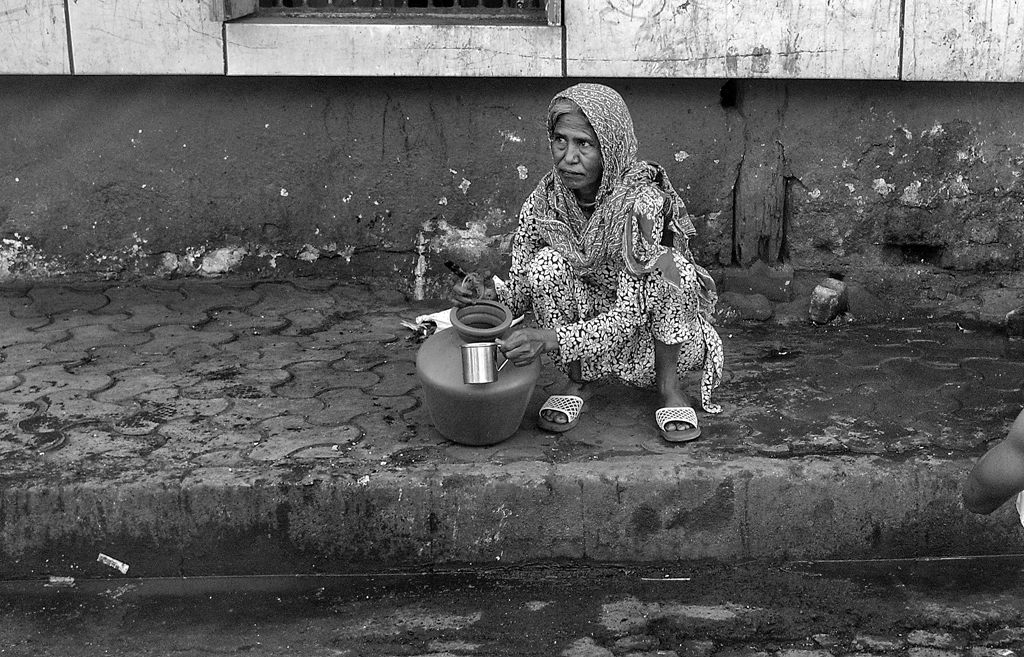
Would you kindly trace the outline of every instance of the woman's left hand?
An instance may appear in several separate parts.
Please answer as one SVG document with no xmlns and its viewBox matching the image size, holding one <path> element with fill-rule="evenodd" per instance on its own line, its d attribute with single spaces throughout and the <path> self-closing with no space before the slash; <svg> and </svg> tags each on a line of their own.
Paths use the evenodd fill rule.
<svg viewBox="0 0 1024 657">
<path fill-rule="evenodd" d="M 456 284 L 452 289 L 451 301 L 458 308 L 464 307 L 482 299 L 496 300 L 497 296 L 492 275 L 489 270 L 485 270 L 482 274 L 474 272 L 467 274 L 460 283 Z"/>
<path fill-rule="evenodd" d="M 504 355 L 517 367 L 529 365 L 544 353 L 556 350 L 558 346 L 557 334 L 554 330 L 546 329 L 525 328 L 514 331 L 504 340 L 497 340 L 499 347 Z"/>
</svg>

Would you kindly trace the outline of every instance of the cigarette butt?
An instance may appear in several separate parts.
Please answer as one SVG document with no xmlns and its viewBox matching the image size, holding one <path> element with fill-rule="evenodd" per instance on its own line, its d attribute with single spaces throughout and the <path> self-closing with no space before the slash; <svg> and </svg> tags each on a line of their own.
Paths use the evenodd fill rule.
<svg viewBox="0 0 1024 657">
<path fill-rule="evenodd" d="M 102 553 L 99 553 L 97 560 L 99 562 L 109 566 L 118 570 L 123 574 L 126 574 L 129 568 L 129 565 Z"/>
</svg>

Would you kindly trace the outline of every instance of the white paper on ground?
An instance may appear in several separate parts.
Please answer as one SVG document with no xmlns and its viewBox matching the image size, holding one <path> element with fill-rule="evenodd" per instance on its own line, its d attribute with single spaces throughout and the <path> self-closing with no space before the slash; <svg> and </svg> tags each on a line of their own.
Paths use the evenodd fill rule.
<svg viewBox="0 0 1024 657">
<path fill-rule="evenodd" d="M 445 310 L 439 311 L 434 313 L 417 316 L 415 320 L 416 325 L 422 326 L 428 323 L 433 323 L 438 331 L 451 326 L 450 314 L 452 309 L 450 308 Z"/>
</svg>

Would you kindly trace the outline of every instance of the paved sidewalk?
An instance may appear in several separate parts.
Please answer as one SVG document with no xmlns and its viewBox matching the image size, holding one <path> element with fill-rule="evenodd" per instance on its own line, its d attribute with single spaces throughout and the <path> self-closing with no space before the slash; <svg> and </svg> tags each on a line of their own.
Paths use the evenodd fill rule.
<svg viewBox="0 0 1024 657">
<path fill-rule="evenodd" d="M 520 432 L 493 447 L 465 447 L 448 442 L 434 430 L 421 401 L 415 370 L 417 336 L 400 322 L 444 307 L 443 302 L 409 304 L 400 293 L 345 283 L 304 279 L 285 282 L 236 281 L 10 285 L 0 288 L 0 577 L 118 575 L 114 567 L 96 560 L 101 552 L 128 566 L 132 575 L 348 571 L 438 564 L 572 558 L 602 561 L 888 557 L 1020 552 L 1024 541 L 1008 505 L 987 519 L 964 512 L 958 498 L 962 477 L 990 440 L 1001 438 L 1024 401 L 1024 350 L 1003 336 L 964 331 L 950 319 L 909 318 L 891 325 L 780 326 L 773 324 L 720 326 L 726 352 L 726 378 L 715 399 L 725 407 L 721 415 L 700 414 L 705 436 L 694 444 L 674 445 L 662 442 L 654 425 L 655 396 L 612 383 L 597 385 L 578 428 L 558 436 L 538 430 L 533 419 L 555 374 L 547 365 Z"/>
</svg>

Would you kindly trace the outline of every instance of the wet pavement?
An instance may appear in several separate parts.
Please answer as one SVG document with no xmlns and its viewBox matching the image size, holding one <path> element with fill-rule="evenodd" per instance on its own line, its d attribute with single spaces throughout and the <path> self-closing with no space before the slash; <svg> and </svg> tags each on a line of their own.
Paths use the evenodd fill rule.
<svg viewBox="0 0 1024 657">
<path fill-rule="evenodd" d="M 26 657 L 246 654 L 255 657 L 302 655 L 306 657 L 833 657 L 1015 657 L 1024 651 L 1024 590 L 1019 555 L 1013 558 L 865 562 L 720 565 L 711 564 L 560 566 L 461 569 L 340 576 L 126 579 L 119 581 L 89 580 L 62 585 L 34 582 L 0 583 L 0 655 Z"/>
<path fill-rule="evenodd" d="M 407 564 L 582 559 L 594 560 L 765 559 L 1006 553 L 1022 549 L 1021 535 L 1006 506 L 990 518 L 971 516 L 958 503 L 961 477 L 991 441 L 1002 437 L 1024 400 L 1024 350 L 1003 335 L 966 330 L 952 318 L 906 317 L 890 323 L 814 325 L 739 324 L 719 326 L 726 349 L 725 378 L 714 399 L 725 408 L 719 416 L 700 413 L 704 436 L 693 444 L 664 443 L 654 426 L 655 395 L 612 383 L 595 384 L 578 428 L 559 436 L 537 429 L 534 417 L 556 375 L 546 364 L 521 428 L 511 439 L 489 447 L 457 446 L 436 432 L 421 402 L 414 361 L 421 337 L 401 323 L 446 307 L 443 302 L 410 303 L 398 292 L 324 280 L 290 281 L 180 281 L 11 285 L 0 288 L 0 474 L 5 482 L 0 507 L 0 576 L 110 575 L 97 553 L 109 554 L 141 575 L 334 571 Z"/>
</svg>

